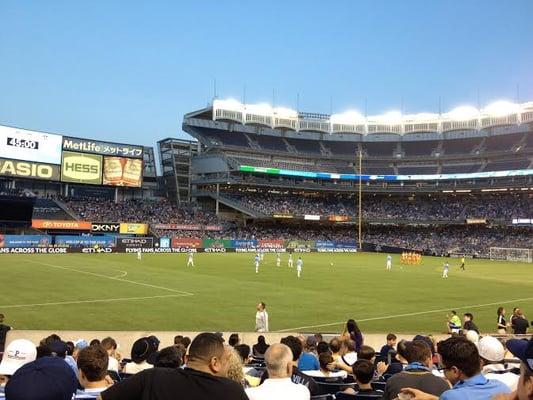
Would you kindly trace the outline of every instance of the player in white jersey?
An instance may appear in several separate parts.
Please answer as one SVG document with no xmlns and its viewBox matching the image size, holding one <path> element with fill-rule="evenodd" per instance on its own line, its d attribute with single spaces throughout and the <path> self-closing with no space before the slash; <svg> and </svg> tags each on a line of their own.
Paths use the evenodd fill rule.
<svg viewBox="0 0 533 400">
<path fill-rule="evenodd" d="M 442 278 L 448 278 L 449 264 L 447 260 L 444 265 L 443 273 L 442 274 Z"/>
<path fill-rule="evenodd" d="M 289 253 L 288 263 L 288 267 L 291 268 L 293 267 L 293 262 L 292 253 Z"/>
<path fill-rule="evenodd" d="M 391 255 L 388 255 L 387 258 L 386 264 L 386 268 L 387 270 L 391 270 L 392 266 L 392 259 Z"/>
<path fill-rule="evenodd" d="M 297 268 L 297 275 L 299 279 L 300 277 L 303 265 L 303 260 L 299 256 L 296 264 Z"/>
<path fill-rule="evenodd" d="M 137 260 L 140 261 L 142 260 L 142 253 L 140 249 L 137 251 Z"/>
<path fill-rule="evenodd" d="M 193 253 L 192 250 L 189 249 L 188 252 L 188 256 L 187 267 L 191 266 L 194 267 Z"/>
<path fill-rule="evenodd" d="M 259 253 L 257 254 L 256 255 L 254 259 L 255 268 L 255 272 L 258 273 L 259 271 L 260 258 Z"/>
<path fill-rule="evenodd" d="M 281 263 L 281 258 L 280 253 L 277 253 L 276 256 L 276 267 L 280 267 Z"/>
<path fill-rule="evenodd" d="M 263 261 L 264 255 L 264 251 L 260 249 L 259 252 L 260 261 Z"/>
</svg>

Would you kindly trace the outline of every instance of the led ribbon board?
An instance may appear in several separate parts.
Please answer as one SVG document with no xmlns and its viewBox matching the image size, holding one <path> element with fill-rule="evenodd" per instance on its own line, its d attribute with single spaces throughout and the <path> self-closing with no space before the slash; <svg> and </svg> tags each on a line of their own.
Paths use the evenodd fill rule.
<svg viewBox="0 0 533 400">
<path fill-rule="evenodd" d="M 442 174 L 406 175 L 361 175 L 361 181 L 422 181 L 476 179 L 481 178 L 492 178 L 522 176 L 529 176 L 533 175 L 533 169 L 521 169 L 523 170 L 499 171 L 468 173 Z M 353 181 L 358 181 L 360 176 L 357 174 L 344 174 L 317 172 L 311 172 L 290 170 L 274 168 L 269 168 L 241 165 L 238 171 L 252 173 L 262 173 L 266 174 L 317 179 Z"/>
</svg>

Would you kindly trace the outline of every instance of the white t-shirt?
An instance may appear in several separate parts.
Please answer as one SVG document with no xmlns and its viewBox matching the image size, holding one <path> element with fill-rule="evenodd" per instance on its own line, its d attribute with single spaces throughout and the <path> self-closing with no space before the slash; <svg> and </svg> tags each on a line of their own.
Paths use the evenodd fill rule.
<svg viewBox="0 0 533 400">
<path fill-rule="evenodd" d="M 320 370 L 311 370 L 307 371 L 302 371 L 303 374 L 313 377 L 322 377 L 335 378 L 339 377 L 342 378 L 346 378 L 347 376 L 347 372 L 343 370 L 342 370 L 335 372 L 331 372 L 328 374 L 326 374 Z"/>
<path fill-rule="evenodd" d="M 90 389 L 78 390 L 77 391 L 74 398 L 76 400 L 89 399 L 93 399 L 97 398 L 100 393 L 107 389 L 107 387 L 103 387 L 101 388 L 94 388 Z"/>
<path fill-rule="evenodd" d="M 482 375 L 488 379 L 500 381 L 510 388 L 511 392 L 516 390 L 519 378 L 519 375 L 515 374 L 511 372 L 497 373 L 493 373 L 495 372 L 507 370 L 503 364 L 488 364 L 483 367 L 482 371 Z"/>
<path fill-rule="evenodd" d="M 260 386 L 253 388 L 246 389 L 246 393 L 249 399 L 250 400 L 310 400 L 310 394 L 309 389 L 305 386 L 300 384 L 296 384 L 291 381 L 291 378 L 283 378 L 281 379 L 268 379 Z"/>
<path fill-rule="evenodd" d="M 108 366 L 108 370 L 118 372 L 119 370 L 119 363 L 117 359 L 111 356 L 109 356 Z"/>
<path fill-rule="evenodd" d="M 152 368 L 154 366 L 145 361 L 141 362 L 143 363 L 137 363 L 131 362 L 127 363 L 124 367 L 123 372 L 127 374 L 135 374 L 144 370 Z"/>
<path fill-rule="evenodd" d="M 256 326 L 255 328 L 257 332 L 268 332 L 268 314 L 266 310 L 262 311 L 257 311 L 256 316 Z"/>
</svg>

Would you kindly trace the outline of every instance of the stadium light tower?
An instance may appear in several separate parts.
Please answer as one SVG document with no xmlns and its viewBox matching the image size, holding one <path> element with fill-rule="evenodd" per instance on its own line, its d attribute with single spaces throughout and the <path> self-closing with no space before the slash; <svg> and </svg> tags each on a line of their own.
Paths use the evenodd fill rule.
<svg viewBox="0 0 533 400">
<path fill-rule="evenodd" d="M 359 147 L 358 155 L 359 163 L 358 162 L 359 168 L 359 178 L 358 199 L 358 238 L 359 250 L 362 251 L 362 149 L 363 148 Z"/>
</svg>

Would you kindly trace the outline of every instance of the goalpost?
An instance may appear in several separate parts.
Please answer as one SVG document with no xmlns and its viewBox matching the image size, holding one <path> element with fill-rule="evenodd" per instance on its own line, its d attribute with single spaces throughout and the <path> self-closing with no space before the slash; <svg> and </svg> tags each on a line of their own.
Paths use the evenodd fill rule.
<svg viewBox="0 0 533 400">
<path fill-rule="evenodd" d="M 516 248 L 512 248 L 490 247 L 490 260 L 496 260 L 513 261 L 533 263 L 533 249 Z"/>
</svg>

